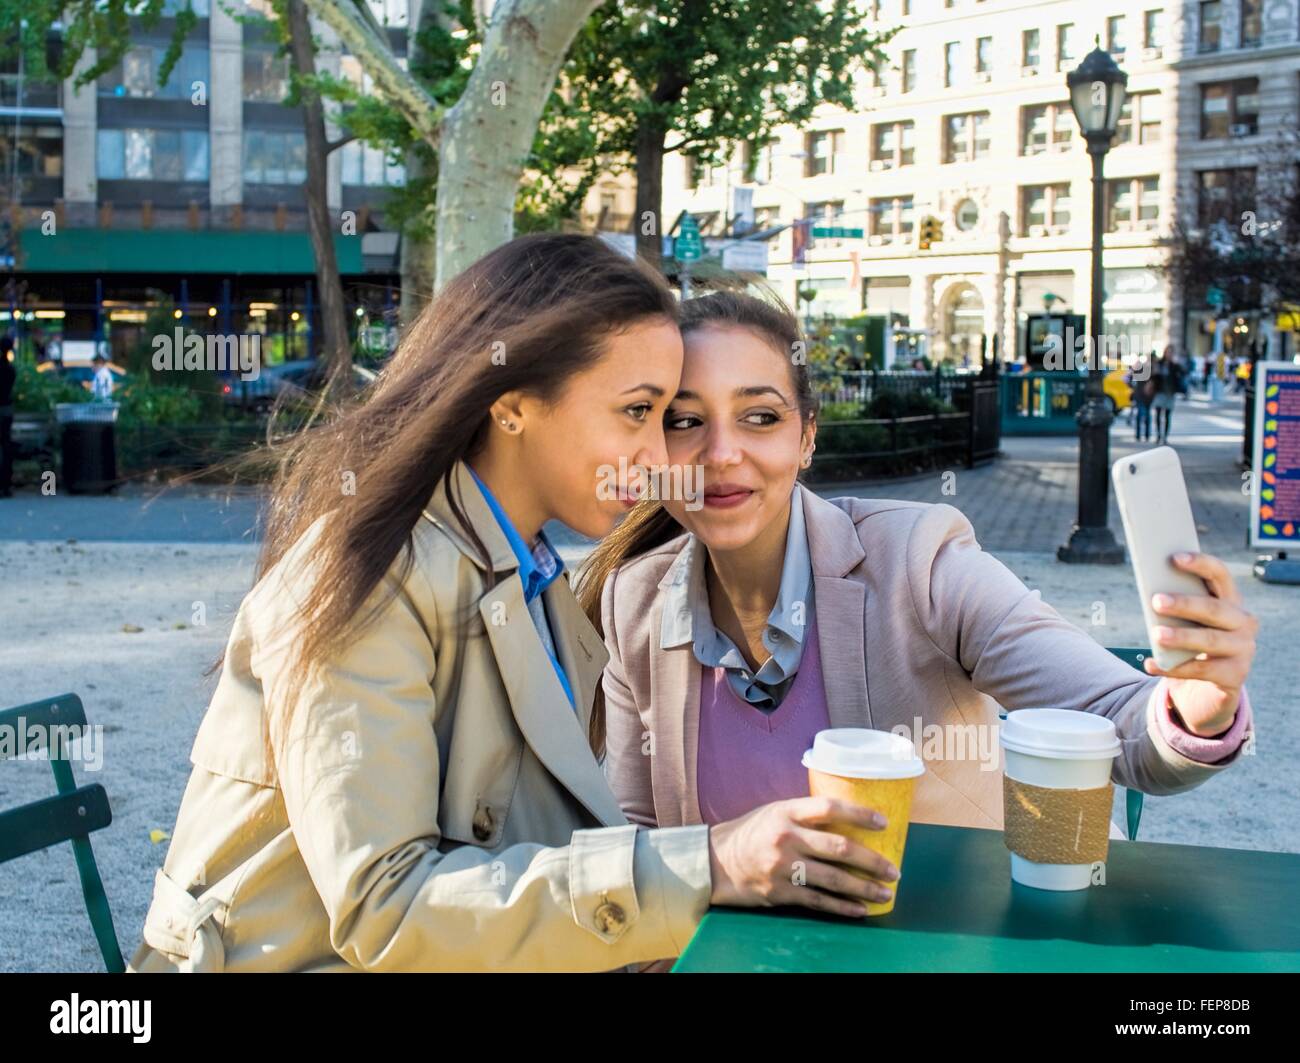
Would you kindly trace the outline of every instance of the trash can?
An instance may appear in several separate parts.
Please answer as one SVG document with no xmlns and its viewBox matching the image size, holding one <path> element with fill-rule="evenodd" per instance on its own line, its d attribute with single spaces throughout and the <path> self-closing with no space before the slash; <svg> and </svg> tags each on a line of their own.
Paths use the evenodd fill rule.
<svg viewBox="0 0 1300 1063">
<path fill-rule="evenodd" d="M 61 427 L 62 487 L 72 494 L 108 493 L 117 484 L 117 472 L 114 427 L 120 404 L 114 402 L 95 401 L 86 403 L 58 403 L 55 409 L 56 419 Z"/>
</svg>

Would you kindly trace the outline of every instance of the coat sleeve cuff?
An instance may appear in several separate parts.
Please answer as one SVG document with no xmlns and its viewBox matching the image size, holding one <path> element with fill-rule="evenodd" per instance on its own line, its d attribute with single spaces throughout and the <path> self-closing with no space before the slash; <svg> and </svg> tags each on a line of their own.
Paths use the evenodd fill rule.
<svg viewBox="0 0 1300 1063">
<path fill-rule="evenodd" d="M 619 827 L 575 831 L 570 842 L 569 887 L 573 918 L 581 927 L 611 944 L 630 932 L 647 941 L 654 940 L 650 953 L 663 957 L 679 955 L 707 909 L 712 890 L 707 825 L 643 830 L 632 824 Z"/>
<path fill-rule="evenodd" d="M 1156 725 L 1168 746 L 1186 758 L 1205 764 L 1219 764 L 1235 757 L 1252 725 L 1252 714 L 1247 691 L 1243 686 L 1235 717 L 1230 727 L 1217 736 L 1198 736 L 1186 729 L 1175 717 L 1167 678 L 1162 678 L 1153 693 Z"/>
<path fill-rule="evenodd" d="M 684 950 L 709 907 L 712 890 L 708 824 L 637 831 L 635 867 L 637 890 L 654 916 L 662 921 L 663 931 L 672 948 L 663 956 L 677 956 Z"/>
</svg>

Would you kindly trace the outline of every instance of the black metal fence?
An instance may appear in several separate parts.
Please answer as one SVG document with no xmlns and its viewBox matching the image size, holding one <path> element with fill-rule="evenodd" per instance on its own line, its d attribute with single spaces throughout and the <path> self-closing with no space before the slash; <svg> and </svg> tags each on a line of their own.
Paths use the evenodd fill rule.
<svg viewBox="0 0 1300 1063">
<path fill-rule="evenodd" d="M 818 443 L 810 478 L 815 481 L 838 481 L 914 473 L 958 462 L 968 468 L 995 458 L 1000 446 L 1000 402 L 997 382 L 974 375 L 921 371 L 822 371 L 813 373 L 813 385 L 823 407 L 818 424 Z"/>
</svg>

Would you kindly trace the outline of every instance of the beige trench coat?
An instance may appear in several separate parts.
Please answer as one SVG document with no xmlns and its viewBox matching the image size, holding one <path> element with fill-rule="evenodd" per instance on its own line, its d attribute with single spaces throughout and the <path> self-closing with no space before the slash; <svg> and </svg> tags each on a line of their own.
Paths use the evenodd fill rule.
<svg viewBox="0 0 1300 1063">
<path fill-rule="evenodd" d="M 251 591 L 237 613 L 222 674 L 190 754 L 194 767 L 129 971 L 224 971 L 609 970 L 680 953 L 708 906 L 711 888 L 706 827 L 642 830 L 624 818 L 586 741 L 586 723 L 608 654 L 571 593 L 566 574 L 544 592 L 559 658 L 571 680 L 579 710 L 572 710 L 526 608 L 514 554 L 465 466 L 454 473 L 469 520 L 487 548 L 499 580 L 492 591 L 439 486 L 413 532 L 414 563 L 391 603 L 307 687 L 295 693 L 283 682 L 295 604 L 308 574 L 319 521 Z M 294 708 L 283 752 L 265 756 L 266 705 Z M 473 620 L 467 635 L 457 626 L 458 616 Z"/>
</svg>

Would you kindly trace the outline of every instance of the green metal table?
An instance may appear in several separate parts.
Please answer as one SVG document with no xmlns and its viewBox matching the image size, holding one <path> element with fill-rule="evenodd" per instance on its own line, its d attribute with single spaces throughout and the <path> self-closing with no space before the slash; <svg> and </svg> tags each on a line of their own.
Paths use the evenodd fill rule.
<svg viewBox="0 0 1300 1063">
<path fill-rule="evenodd" d="M 959 972 L 1300 971 L 1300 854 L 1110 840 L 1104 884 L 1073 892 L 1042 891 L 1011 883 L 1008 851 L 1001 831 L 911 824 L 894 912 L 858 921 L 797 909 L 713 909 L 707 913 L 672 972 Z"/>
</svg>

